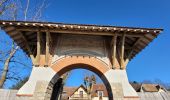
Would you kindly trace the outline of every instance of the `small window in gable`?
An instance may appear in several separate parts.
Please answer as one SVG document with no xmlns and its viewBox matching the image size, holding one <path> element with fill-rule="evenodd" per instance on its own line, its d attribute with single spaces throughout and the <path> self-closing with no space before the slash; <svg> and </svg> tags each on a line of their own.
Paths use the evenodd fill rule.
<svg viewBox="0 0 170 100">
<path fill-rule="evenodd" d="M 83 91 L 80 91 L 79 95 L 80 93 L 80 97 L 83 97 Z"/>
<path fill-rule="evenodd" d="M 103 97 L 103 91 L 98 91 L 98 97 Z"/>
</svg>

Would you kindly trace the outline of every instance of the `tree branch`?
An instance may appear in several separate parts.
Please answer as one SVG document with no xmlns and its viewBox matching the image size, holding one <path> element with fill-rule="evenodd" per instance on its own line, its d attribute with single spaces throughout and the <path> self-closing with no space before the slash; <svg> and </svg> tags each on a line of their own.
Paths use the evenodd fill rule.
<svg viewBox="0 0 170 100">
<path fill-rule="evenodd" d="M 24 19 L 26 22 L 27 18 L 27 15 L 30 2 L 30 0 L 27 0 L 26 9 L 25 7 L 24 15 Z"/>
</svg>

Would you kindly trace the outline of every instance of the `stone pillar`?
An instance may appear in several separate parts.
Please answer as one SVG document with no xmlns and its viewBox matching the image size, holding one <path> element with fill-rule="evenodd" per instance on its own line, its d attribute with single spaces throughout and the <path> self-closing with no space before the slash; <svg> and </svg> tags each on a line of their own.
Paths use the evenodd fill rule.
<svg viewBox="0 0 170 100">
<path fill-rule="evenodd" d="M 47 81 L 37 81 L 33 96 L 33 100 L 50 100 L 51 94 L 51 92 L 49 93 L 48 89 L 47 89 L 49 85 L 49 82 Z"/>
<path fill-rule="evenodd" d="M 43 87 L 45 90 L 48 83 L 49 84 L 52 78 L 55 76 L 55 78 L 59 78 L 59 76 L 55 74 L 57 73 L 52 69 L 49 67 L 33 67 L 32 72 L 29 79 L 19 90 L 17 94 L 17 96 L 31 96 L 33 97 L 34 92 L 38 92 L 37 93 L 41 91 L 42 91 Z M 40 84 L 41 82 L 42 84 L 42 85 Z M 37 100 L 39 100 L 38 98 Z M 41 90 L 38 90 L 39 89 Z"/>
<path fill-rule="evenodd" d="M 137 93 L 136 92 L 129 83 L 127 76 L 126 70 L 116 70 L 110 69 L 109 71 L 105 72 L 103 77 L 105 77 L 108 81 L 110 85 L 112 90 L 113 98 L 115 100 L 139 100 L 139 97 Z"/>
</svg>

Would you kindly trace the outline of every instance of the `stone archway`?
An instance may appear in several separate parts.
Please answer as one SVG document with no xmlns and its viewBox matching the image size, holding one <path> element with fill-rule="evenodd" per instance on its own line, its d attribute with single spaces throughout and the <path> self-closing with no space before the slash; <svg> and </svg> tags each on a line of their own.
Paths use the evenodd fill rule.
<svg viewBox="0 0 170 100">
<path fill-rule="evenodd" d="M 50 67 L 33 67 L 33 70 L 29 79 L 27 83 L 18 91 L 17 95 L 20 96 L 28 96 L 28 94 L 32 98 L 36 100 L 50 100 L 54 84 L 57 82 L 61 75 L 70 70 L 78 68 L 82 68 L 90 70 L 96 73 L 102 79 L 104 83 L 107 87 L 107 91 L 109 91 L 109 100 L 122 100 L 126 98 L 126 100 L 133 99 L 133 100 L 137 100 L 139 99 L 137 94 L 129 83 L 128 81 L 127 74 L 125 70 L 117 70 L 111 69 L 111 67 L 106 63 L 100 59 L 96 57 L 84 56 L 66 56 L 58 60 L 54 61 Z"/>
<path fill-rule="evenodd" d="M 82 66 L 81 68 L 87 69 L 92 71 L 94 72 L 98 71 L 103 74 L 108 71 L 111 67 L 103 61 L 98 58 L 94 57 L 86 56 L 69 56 L 65 57 L 54 62 L 50 67 L 59 75 L 60 75 L 67 71 L 68 70 L 70 70 L 70 67 L 72 69 L 72 67 L 75 67 L 70 65 L 81 64 L 85 64 L 93 67 Z M 67 67 L 69 68 L 65 69 L 65 67 Z M 71 66 L 69 67 L 67 66 Z M 76 67 L 78 67 L 77 65 Z"/>
<path fill-rule="evenodd" d="M 56 73 L 56 74 L 51 80 L 48 85 L 46 94 L 47 96 L 45 97 L 49 97 L 49 92 L 51 94 L 55 93 L 55 95 L 58 95 L 56 91 L 58 91 L 60 90 L 55 89 L 55 91 L 53 90 L 56 85 L 56 83 L 59 84 L 59 81 L 57 80 L 61 79 L 56 77 L 59 77 L 68 71 L 75 69 L 81 68 L 82 69 L 86 69 L 91 71 L 97 74 L 101 79 L 106 87 L 107 91 L 110 91 L 108 92 L 109 100 L 113 100 L 113 95 L 111 85 L 105 76 L 104 73 L 108 71 L 109 69 L 109 67 L 102 61 L 101 60 L 94 57 L 89 57 L 77 56 L 73 56 L 71 57 L 65 57 L 65 58 L 55 62 L 51 67 Z M 56 100 L 54 99 L 58 100 L 53 98 L 52 97 L 54 96 L 51 96 L 52 100 Z M 49 98 L 48 99 L 50 100 Z"/>
</svg>

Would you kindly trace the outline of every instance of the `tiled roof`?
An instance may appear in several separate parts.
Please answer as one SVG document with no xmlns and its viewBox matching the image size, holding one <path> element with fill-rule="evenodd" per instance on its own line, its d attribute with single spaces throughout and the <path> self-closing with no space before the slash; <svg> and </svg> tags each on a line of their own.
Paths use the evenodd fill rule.
<svg viewBox="0 0 170 100">
<path fill-rule="evenodd" d="M 138 83 L 130 83 L 133 88 L 134 88 L 136 92 L 159 92 L 160 89 L 164 90 L 162 91 L 167 91 L 165 88 L 158 84 L 146 84 L 142 83 L 144 84 Z"/>
<path fill-rule="evenodd" d="M 133 87 L 136 92 L 140 92 L 142 84 L 132 83 L 130 83 L 132 87 Z"/>
<path fill-rule="evenodd" d="M 63 100 L 68 99 L 69 96 L 74 93 L 74 91 L 78 88 L 76 87 L 68 87 L 64 86 L 63 90 L 62 97 Z"/>
<path fill-rule="evenodd" d="M 92 93 L 92 97 L 97 97 L 98 96 L 98 92 L 96 91 L 103 91 L 103 95 L 104 97 L 108 97 L 108 93 L 106 88 L 104 84 L 94 84 L 93 86 Z"/>
<path fill-rule="evenodd" d="M 142 84 L 142 88 L 144 92 L 158 92 L 159 90 L 156 86 L 155 84 Z"/>
<path fill-rule="evenodd" d="M 144 84 L 134 83 L 130 83 L 132 87 L 136 90 L 136 93 L 137 91 L 140 97 L 141 98 L 145 98 L 141 96 L 146 95 L 152 95 L 152 94 L 157 95 L 159 94 L 160 96 L 161 93 L 165 95 L 169 95 L 168 98 L 170 98 L 170 92 L 168 92 L 161 86 L 157 84 Z M 94 84 L 93 86 L 92 93 L 92 97 L 96 97 L 98 96 L 98 92 L 96 91 L 103 91 L 103 95 L 104 97 L 108 97 L 108 93 L 106 88 L 104 84 Z M 63 99 L 61 100 L 65 100 L 66 99 L 74 93 L 80 86 L 78 87 L 64 87 L 64 90 L 62 90 L 67 92 L 65 93 L 67 94 L 63 95 L 62 96 Z M 159 89 L 162 89 L 166 92 L 159 92 Z M 170 99 L 166 99 L 164 100 L 168 100 Z M 143 92 L 141 91 L 142 89 L 143 91 Z M 148 93 L 149 93 L 151 94 L 147 94 Z M 149 100 L 148 98 L 147 100 Z"/>
</svg>

